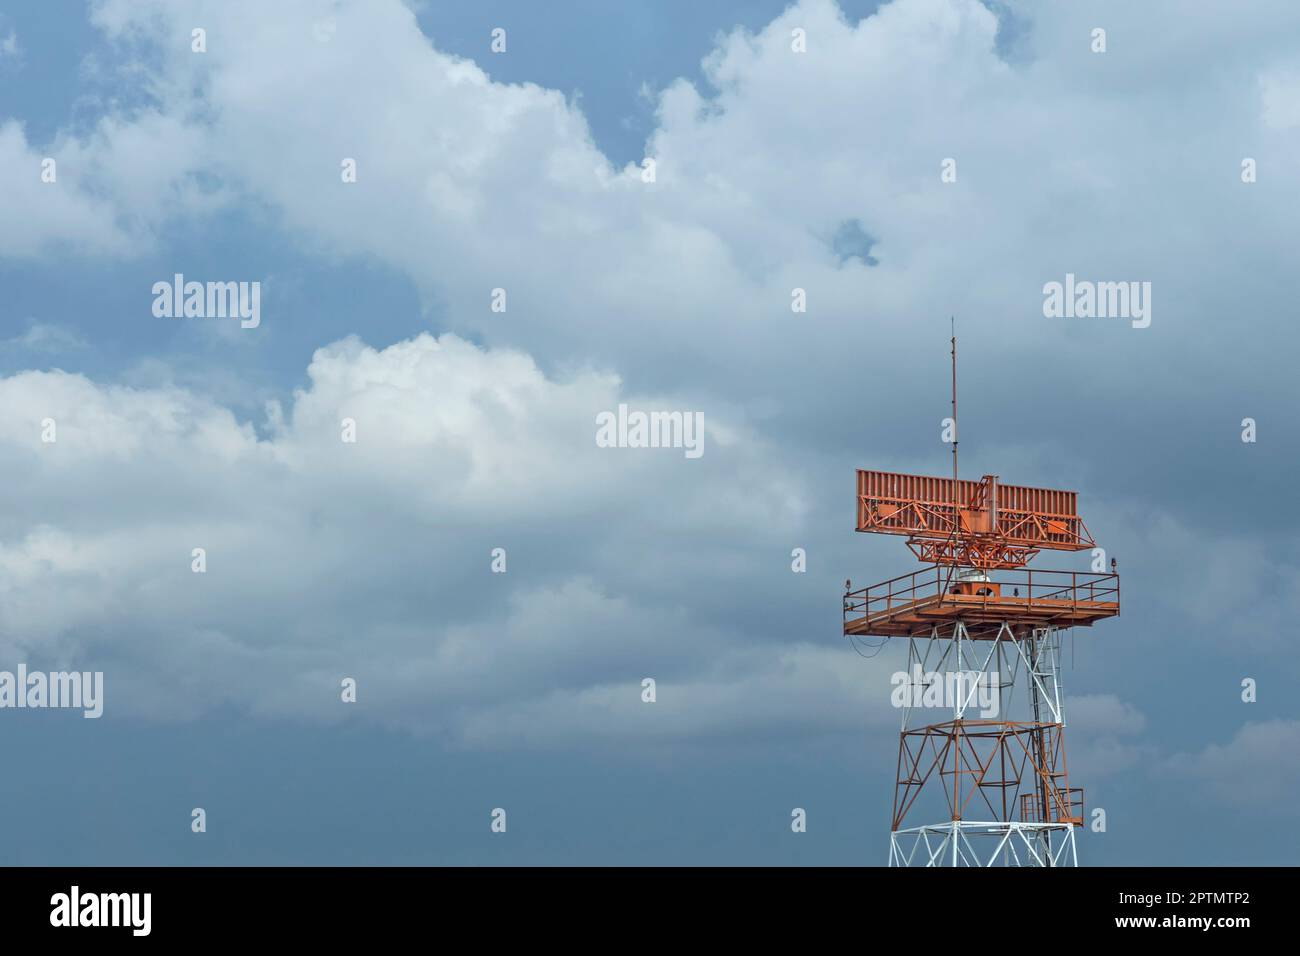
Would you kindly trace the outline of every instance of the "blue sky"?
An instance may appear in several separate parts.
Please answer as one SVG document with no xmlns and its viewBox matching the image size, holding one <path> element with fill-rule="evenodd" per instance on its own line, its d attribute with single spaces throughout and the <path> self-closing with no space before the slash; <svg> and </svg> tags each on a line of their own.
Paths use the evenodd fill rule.
<svg viewBox="0 0 1300 956">
<path fill-rule="evenodd" d="M 1289 4 L 1262 2 L 1240 16 L 1209 6 L 897 0 L 893 3 L 544 4 L 104 2 L 4 5 L 0 14 L 0 457 L 9 491 L 0 507 L 0 667 L 103 669 L 106 714 L 0 711 L 11 771 L 0 784 L 10 863 L 883 863 L 898 726 L 887 698 L 901 648 L 863 661 L 838 633 L 842 583 L 882 580 L 918 567 L 900 543 L 853 533 L 853 468 L 943 473 L 949 315 L 961 335 L 962 473 L 1080 490 L 1083 516 L 1124 575 L 1124 616 L 1075 636 L 1066 677 L 1071 780 L 1108 813 L 1108 832 L 1081 834 L 1083 863 L 1293 863 L 1300 730 L 1291 639 L 1300 569 L 1289 493 L 1296 460 L 1292 236 L 1300 176 L 1300 34 Z M 594 448 L 592 416 L 621 402 L 704 412 L 706 453 Z M 262 325 L 153 316 L 151 285 L 178 272 L 199 280 L 261 282 Z M 1045 318 L 1041 287 L 1066 276 L 1153 283 L 1153 322 Z M 1087 555 L 1045 556 L 1036 565 L 1086 569 Z M 358 679 L 357 704 L 339 702 L 339 677 Z M 340 417 L 358 421 L 358 443 L 338 442 Z M 508 833 L 488 832 L 491 808 L 508 809 Z M 790 808 L 808 809 L 808 833 L 790 833 Z M 208 833 L 190 833 L 190 809 L 208 810 Z M 208 550 L 207 574 L 190 573 L 191 548 Z M 59 421 L 57 444 L 39 442 L 43 418 Z M 808 573 L 790 573 L 793 547 L 807 549 Z M 57 159 L 58 183 L 39 182 L 43 158 Z M 644 676 L 659 682 L 654 706 L 639 701 Z M 790 312 L 793 287 L 808 291 L 808 313 Z M 342 158 L 358 160 L 357 183 L 340 182 Z M 1244 677 L 1259 681 L 1258 702 L 1239 700 Z M 509 553 L 506 575 L 488 567 L 495 547 Z M 807 31 L 808 53 L 790 52 L 793 28 Z M 1244 417 L 1258 421 L 1258 442 L 1240 441 Z M 507 29 L 507 52 L 489 52 L 495 27 Z M 207 30 L 207 53 L 191 52 L 193 27 Z M 945 157 L 957 158 L 957 182 L 940 182 Z M 488 308 L 496 287 L 510 295 L 506 313 Z"/>
</svg>

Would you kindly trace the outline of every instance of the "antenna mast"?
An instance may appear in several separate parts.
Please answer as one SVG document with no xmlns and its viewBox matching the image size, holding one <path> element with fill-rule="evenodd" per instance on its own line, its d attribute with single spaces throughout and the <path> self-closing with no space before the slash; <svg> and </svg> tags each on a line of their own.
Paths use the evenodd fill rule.
<svg viewBox="0 0 1300 956">
<path fill-rule="evenodd" d="M 956 494 L 958 474 L 958 441 L 957 416 L 956 355 L 955 317 L 949 317 L 952 325 L 951 350 L 952 362 L 952 402 L 953 436 L 952 449 L 954 494 Z M 954 504 L 958 504 L 954 499 Z"/>
</svg>

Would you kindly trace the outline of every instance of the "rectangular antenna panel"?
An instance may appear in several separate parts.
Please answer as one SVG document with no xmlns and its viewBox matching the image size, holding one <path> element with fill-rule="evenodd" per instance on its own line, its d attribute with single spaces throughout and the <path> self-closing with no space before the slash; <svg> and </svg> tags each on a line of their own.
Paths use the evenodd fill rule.
<svg viewBox="0 0 1300 956">
<path fill-rule="evenodd" d="M 1077 512 L 1077 492 L 1000 484 L 995 475 L 978 481 L 862 470 L 857 471 L 857 531 L 905 535 L 916 538 L 939 539 L 956 536 L 993 535 L 1009 545 L 1060 550 L 1080 550 L 1095 546 Z"/>
</svg>

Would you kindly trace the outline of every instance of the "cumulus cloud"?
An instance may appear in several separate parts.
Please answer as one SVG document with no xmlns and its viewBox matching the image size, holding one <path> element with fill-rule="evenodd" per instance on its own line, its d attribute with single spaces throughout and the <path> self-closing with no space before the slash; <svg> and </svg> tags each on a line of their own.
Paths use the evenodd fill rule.
<svg viewBox="0 0 1300 956">
<path fill-rule="evenodd" d="M 339 681 L 349 675 L 360 681 L 358 710 L 377 720 L 458 739 L 558 736 L 584 723 L 599 737 L 626 717 L 618 693 L 640 706 L 640 680 L 651 675 L 664 682 L 656 733 L 707 733 L 763 715 L 772 722 L 808 704 L 803 720 L 842 730 L 860 697 L 826 648 L 753 642 L 736 628 L 713 625 L 691 606 L 661 598 L 703 575 L 711 588 L 737 588 L 749 565 L 708 568 L 712 547 L 701 548 L 698 565 L 673 556 L 680 534 L 700 529 L 731 545 L 777 550 L 806 510 L 798 482 L 770 461 L 770 450 L 741 427 L 705 418 L 709 450 L 694 461 L 675 449 L 599 449 L 594 442 L 596 413 L 625 401 L 636 407 L 664 408 L 664 399 L 624 393 L 616 376 L 589 370 L 553 381 L 522 353 L 477 347 L 451 335 L 421 336 L 378 350 L 352 338 L 318 350 L 288 409 L 271 406 L 263 423 L 240 421 L 227 409 L 185 390 L 104 386 L 64 372 L 26 372 L 0 380 L 0 400 L 9 411 L 0 426 L 12 504 L 0 517 L 0 607 L 4 657 L 106 670 L 113 710 L 170 716 L 196 714 L 226 704 L 266 714 L 340 720 Z M 506 548 L 507 573 L 490 571 L 492 548 Z M 191 572 L 193 548 L 205 548 L 207 573 Z M 356 443 L 341 441 L 343 419 L 355 421 Z M 56 441 L 41 441 L 46 420 L 54 421 Z M 731 689 L 709 704 L 709 683 Z"/>
</svg>

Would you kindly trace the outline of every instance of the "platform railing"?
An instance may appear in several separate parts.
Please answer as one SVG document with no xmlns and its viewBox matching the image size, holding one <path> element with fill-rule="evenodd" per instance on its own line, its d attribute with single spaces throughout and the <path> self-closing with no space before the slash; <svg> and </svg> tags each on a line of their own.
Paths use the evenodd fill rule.
<svg viewBox="0 0 1300 956">
<path fill-rule="evenodd" d="M 989 583 L 999 586 L 1000 594 L 974 595 L 953 593 L 954 586 L 961 583 L 957 573 L 951 567 L 933 566 L 860 589 L 849 588 L 844 595 L 844 621 L 848 621 L 887 613 L 923 601 L 944 603 L 947 599 L 967 607 L 995 605 L 1004 607 L 1018 602 L 1028 609 L 1047 606 L 1053 609 L 1076 608 L 1081 605 L 1119 604 L 1119 575 L 1111 573 L 1021 569 L 991 572 Z M 979 582 L 966 582 L 978 588 Z"/>
<path fill-rule="evenodd" d="M 1043 819 L 1043 805 L 1040 795 L 1036 793 L 1020 794 L 1020 822 L 1029 823 L 1069 823 L 1082 826 L 1084 811 L 1083 788 L 1058 788 L 1053 786 L 1048 789 L 1047 819 Z"/>
</svg>

